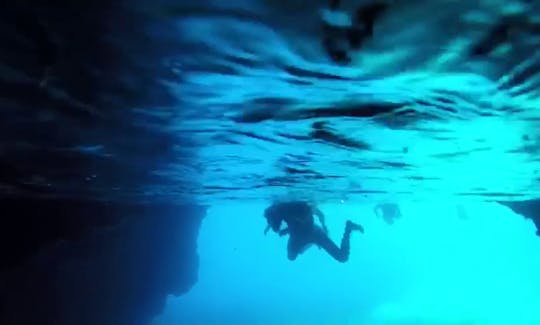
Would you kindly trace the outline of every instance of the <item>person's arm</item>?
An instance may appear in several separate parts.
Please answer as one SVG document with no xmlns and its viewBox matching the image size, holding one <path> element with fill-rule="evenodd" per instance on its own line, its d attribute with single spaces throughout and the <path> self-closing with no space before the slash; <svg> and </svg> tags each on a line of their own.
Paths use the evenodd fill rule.
<svg viewBox="0 0 540 325">
<path fill-rule="evenodd" d="M 322 227 L 325 232 L 328 233 L 328 229 L 325 222 L 325 217 L 323 213 L 317 207 L 313 207 L 313 213 L 318 217 Z"/>
<path fill-rule="evenodd" d="M 279 233 L 281 227 L 282 221 L 281 217 L 280 219 L 277 220 L 277 223 L 274 219 L 272 223 L 268 218 L 267 221 L 268 222 L 264 232 L 265 236 L 271 228 L 274 232 Z"/>
<path fill-rule="evenodd" d="M 290 230 L 289 232 L 289 228 L 285 228 L 279 231 L 279 236 L 281 237 L 285 235 L 289 234 Z"/>
</svg>

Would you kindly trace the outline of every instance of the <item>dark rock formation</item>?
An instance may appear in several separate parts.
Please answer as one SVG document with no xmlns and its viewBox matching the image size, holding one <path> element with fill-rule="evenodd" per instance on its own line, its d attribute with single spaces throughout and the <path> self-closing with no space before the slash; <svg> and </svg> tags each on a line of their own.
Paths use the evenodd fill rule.
<svg viewBox="0 0 540 325">
<path fill-rule="evenodd" d="M 21 200 L 0 200 L 3 211 L 11 211 L 11 215 L 4 215 L 0 221 L 2 256 L 0 279 L 0 323 L 5 325 L 48 324 L 60 325 L 65 324 L 89 325 L 98 324 L 124 325 L 146 324 L 152 316 L 160 312 L 168 294 L 180 295 L 190 289 L 197 279 L 197 266 L 196 239 L 200 223 L 204 214 L 204 208 L 193 205 L 178 206 L 174 204 L 107 204 L 91 201 L 37 200 L 27 199 Z"/>
<path fill-rule="evenodd" d="M 536 200 L 519 201 L 497 202 L 508 207 L 514 211 L 515 213 L 520 214 L 527 218 L 531 219 L 534 223 L 537 229 L 537 235 L 540 235 L 540 199 L 534 199 Z"/>
<path fill-rule="evenodd" d="M 180 50 L 168 31 L 174 30 L 164 16 L 156 17 L 137 10 L 145 1 L 64 0 L 52 1 L 23 0 L 1 3 L 0 8 L 0 158 L 0 325 L 69 325 L 100 324 L 129 325 L 144 324 L 161 309 L 167 294 L 185 293 L 196 281 L 197 270 L 196 237 L 204 209 L 193 204 L 156 203 L 146 195 L 148 189 L 170 184 L 172 180 L 153 172 L 165 166 L 191 164 L 190 141 L 167 132 L 168 120 L 140 112 L 143 108 L 178 108 L 178 101 L 162 81 L 178 79 L 164 62 Z M 187 189 L 189 184 L 174 179 L 174 188 Z M 181 202 L 189 202 L 191 197 L 183 196 Z"/>
</svg>

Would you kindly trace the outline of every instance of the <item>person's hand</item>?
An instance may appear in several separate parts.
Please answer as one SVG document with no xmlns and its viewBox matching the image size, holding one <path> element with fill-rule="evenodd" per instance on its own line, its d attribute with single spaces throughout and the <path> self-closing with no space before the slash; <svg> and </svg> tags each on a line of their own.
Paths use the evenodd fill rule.
<svg viewBox="0 0 540 325">
<path fill-rule="evenodd" d="M 267 225 L 267 226 L 264 231 L 264 235 L 268 235 L 267 234 L 270 229 L 270 225 Z"/>
</svg>

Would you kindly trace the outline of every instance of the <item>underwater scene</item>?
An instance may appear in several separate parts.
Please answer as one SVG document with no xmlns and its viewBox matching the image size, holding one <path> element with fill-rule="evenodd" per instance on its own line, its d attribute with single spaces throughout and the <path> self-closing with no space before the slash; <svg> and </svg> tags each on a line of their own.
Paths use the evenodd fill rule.
<svg viewBox="0 0 540 325">
<path fill-rule="evenodd" d="M 445 325 L 540 325 L 540 2 L 535 0 L 100 0 L 17 1 L 1 5 L 0 17 L 0 325 L 271 325 L 276 324 Z"/>
</svg>

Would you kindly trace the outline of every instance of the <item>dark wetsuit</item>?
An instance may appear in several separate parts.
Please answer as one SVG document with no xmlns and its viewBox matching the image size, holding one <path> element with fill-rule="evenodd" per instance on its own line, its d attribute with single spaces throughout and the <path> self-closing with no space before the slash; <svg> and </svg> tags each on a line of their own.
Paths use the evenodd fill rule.
<svg viewBox="0 0 540 325">
<path fill-rule="evenodd" d="M 335 259 L 341 262 L 345 262 L 348 260 L 350 248 L 350 235 L 353 230 L 363 231 L 362 227 L 349 221 L 347 223 L 340 248 L 328 237 L 324 221 L 324 217 L 318 209 L 311 207 L 308 203 L 300 201 L 294 201 L 292 202 L 276 203 L 272 205 L 265 210 L 265 216 L 271 229 L 282 236 L 286 234 L 290 235 L 288 243 L 288 259 L 294 260 L 309 247 L 314 244 L 322 248 Z M 323 228 L 315 224 L 313 214 L 318 215 L 323 224 Z M 283 221 L 287 224 L 287 228 L 281 230 L 281 225 Z"/>
</svg>

